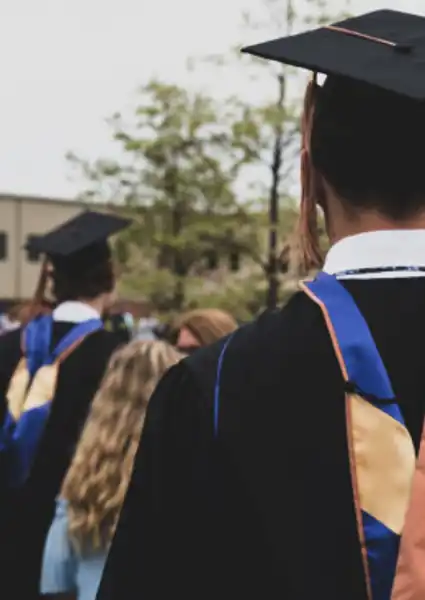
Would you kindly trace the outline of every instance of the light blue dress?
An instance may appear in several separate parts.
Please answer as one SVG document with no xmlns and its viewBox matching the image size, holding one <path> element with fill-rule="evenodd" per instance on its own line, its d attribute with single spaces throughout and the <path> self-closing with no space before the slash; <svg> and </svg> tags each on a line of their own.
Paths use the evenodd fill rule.
<svg viewBox="0 0 425 600">
<path fill-rule="evenodd" d="M 41 594 L 75 593 L 78 600 L 95 600 L 108 552 L 98 552 L 81 556 L 77 554 L 71 544 L 68 534 L 68 520 L 67 501 L 59 498 L 56 503 L 56 513 L 47 537 L 44 552 L 41 577 L 40 590 Z"/>
</svg>

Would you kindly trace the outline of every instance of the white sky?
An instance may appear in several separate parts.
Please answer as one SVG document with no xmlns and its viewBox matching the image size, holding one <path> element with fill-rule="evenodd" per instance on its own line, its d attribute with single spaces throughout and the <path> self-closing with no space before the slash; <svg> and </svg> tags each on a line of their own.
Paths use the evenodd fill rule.
<svg viewBox="0 0 425 600">
<path fill-rule="evenodd" d="M 105 118 L 126 105 L 135 89 L 156 74 L 168 80 L 186 81 L 185 63 L 188 57 L 222 52 L 241 40 L 240 23 L 242 11 L 257 6 L 260 0 L 0 0 L 0 192 L 9 192 L 71 197 L 78 191 L 78 184 L 69 180 L 70 170 L 64 157 L 69 149 L 83 156 L 94 158 L 110 154 L 111 150 Z M 425 14 L 424 0 L 351 0 L 351 12 L 359 13 L 376 8 L 393 8 Z M 230 81 L 212 74 L 213 80 L 206 80 L 207 74 L 194 73 L 191 77 L 225 91 L 227 87 L 233 92 L 237 91 L 238 76 Z M 337 12 L 343 0 L 329 0 L 329 13 Z"/>
</svg>

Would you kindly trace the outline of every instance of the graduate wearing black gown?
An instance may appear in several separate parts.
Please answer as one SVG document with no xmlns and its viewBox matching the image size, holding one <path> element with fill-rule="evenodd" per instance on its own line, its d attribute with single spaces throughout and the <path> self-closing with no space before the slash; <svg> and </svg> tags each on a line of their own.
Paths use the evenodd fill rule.
<svg viewBox="0 0 425 600">
<path fill-rule="evenodd" d="M 2 476 L 0 502 L 2 509 L 0 519 L 0 596 L 12 600 L 35 600 L 38 596 L 41 561 L 45 538 L 54 515 L 55 499 L 74 452 L 74 448 L 111 354 L 121 343 L 120 338 L 104 330 L 100 314 L 108 307 L 114 281 L 110 251 L 106 238 L 127 225 L 129 221 L 91 212 L 85 212 L 34 242 L 37 251 L 46 254 L 52 266 L 53 293 L 59 302 L 52 315 L 50 351 L 73 330 L 88 323 L 98 324 L 60 364 L 55 392 L 29 471 L 24 473 L 6 472 L 13 477 L 13 485 Z M 5 334 L 0 339 L 0 398 L 5 401 L 12 376 L 22 356 L 21 342 L 23 334 L 22 329 Z"/>
<path fill-rule="evenodd" d="M 283 310 L 266 313 L 253 323 L 242 327 L 231 337 L 192 355 L 166 375 L 151 400 L 133 475 L 97 600 L 235 599 L 288 600 L 423 600 L 423 589 L 404 588 L 404 594 L 391 595 L 400 540 L 398 522 L 377 518 L 390 498 L 385 487 L 376 489 L 381 470 L 369 482 L 376 505 L 367 511 L 364 505 L 368 490 L 354 488 L 352 451 L 361 436 L 369 434 L 366 446 L 375 444 L 373 460 L 357 461 L 360 474 L 377 464 L 388 474 L 386 447 L 378 445 L 383 429 L 396 465 L 409 464 L 398 472 L 401 490 L 406 472 L 413 473 L 420 444 L 425 408 L 425 187 L 423 147 L 425 131 L 425 18 L 389 11 L 379 11 L 326 28 L 249 48 L 252 54 L 328 74 L 321 88 L 315 79 L 308 88 L 303 126 L 301 229 L 306 261 L 319 260 L 314 213 L 316 204 L 322 206 L 332 247 L 316 280 L 294 296 Z M 342 297 L 349 310 L 337 312 L 336 326 L 350 329 L 357 350 L 355 335 L 370 331 L 369 348 L 378 351 L 394 393 L 374 395 L 344 375 L 338 360 L 345 347 L 338 348 L 323 314 L 332 314 L 332 300 Z M 369 415 L 352 438 L 347 414 L 358 418 L 352 407 Z M 305 291 L 332 290 L 328 306 L 317 303 Z M 372 365 L 354 352 L 352 368 L 360 365 L 360 376 Z M 422 542 L 416 548 L 422 573 L 425 567 Z"/>
</svg>

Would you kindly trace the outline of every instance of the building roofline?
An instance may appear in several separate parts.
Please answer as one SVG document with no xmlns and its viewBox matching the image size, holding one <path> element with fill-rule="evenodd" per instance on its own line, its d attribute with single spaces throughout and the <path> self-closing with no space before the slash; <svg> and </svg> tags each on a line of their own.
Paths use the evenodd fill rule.
<svg viewBox="0 0 425 600">
<path fill-rule="evenodd" d="M 74 199 L 60 198 L 54 198 L 46 196 L 36 196 L 24 194 L 12 193 L 0 193 L 0 202 L 4 201 L 27 202 L 56 204 L 57 205 L 67 205 L 75 207 L 82 207 L 87 206 L 87 203 L 81 200 Z"/>
<path fill-rule="evenodd" d="M 12 193 L 4 193 L 0 193 L 0 202 L 5 201 L 32 203 L 32 202 L 45 204 L 76 207 L 77 208 L 89 208 L 95 210 L 104 210 L 120 208 L 120 205 L 101 201 L 91 202 L 81 199 L 73 198 L 57 198 L 46 196 Z"/>
</svg>

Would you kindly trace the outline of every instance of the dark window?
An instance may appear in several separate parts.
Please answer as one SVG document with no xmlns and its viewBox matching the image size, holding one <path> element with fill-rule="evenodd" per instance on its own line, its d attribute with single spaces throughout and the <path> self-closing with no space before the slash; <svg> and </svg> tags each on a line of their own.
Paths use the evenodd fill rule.
<svg viewBox="0 0 425 600">
<path fill-rule="evenodd" d="M 7 259 L 8 255 L 8 234 L 5 232 L 0 232 L 0 259 L 1 261 L 5 261 Z"/>
<path fill-rule="evenodd" d="M 40 253 L 31 249 L 31 244 L 40 236 L 34 235 L 28 235 L 27 238 L 27 246 L 28 244 L 27 253 L 27 260 L 30 262 L 38 262 L 40 258 Z"/>
</svg>

